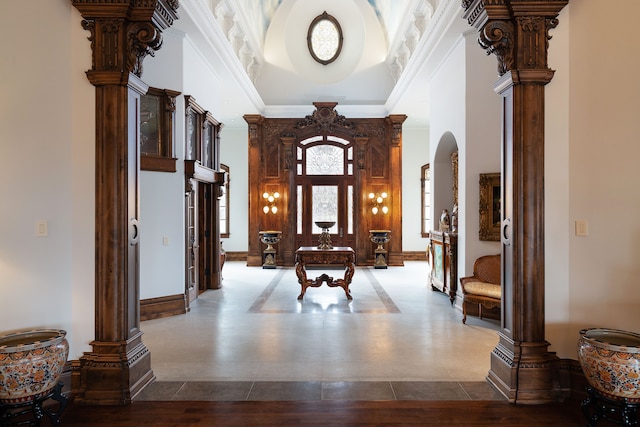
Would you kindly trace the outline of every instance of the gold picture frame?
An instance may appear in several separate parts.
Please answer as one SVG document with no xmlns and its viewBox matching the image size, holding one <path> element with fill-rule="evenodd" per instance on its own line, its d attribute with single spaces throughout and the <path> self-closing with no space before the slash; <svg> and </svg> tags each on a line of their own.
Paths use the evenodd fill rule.
<svg viewBox="0 0 640 427">
<path fill-rule="evenodd" d="M 500 241 L 501 207 L 501 178 L 500 173 L 488 173 L 486 174 L 480 174 L 479 185 L 480 189 L 479 200 L 479 240 L 486 241 Z"/>
</svg>

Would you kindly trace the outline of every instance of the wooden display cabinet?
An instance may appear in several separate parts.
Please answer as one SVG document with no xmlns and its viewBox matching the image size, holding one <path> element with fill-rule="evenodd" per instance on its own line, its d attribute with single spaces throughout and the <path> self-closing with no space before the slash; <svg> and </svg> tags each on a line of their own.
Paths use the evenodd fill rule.
<svg viewBox="0 0 640 427">
<path fill-rule="evenodd" d="M 453 233 L 434 231 L 430 231 L 429 262 L 431 266 L 430 282 L 432 289 L 448 294 L 452 305 L 454 304 L 457 292 L 457 233 Z"/>
</svg>

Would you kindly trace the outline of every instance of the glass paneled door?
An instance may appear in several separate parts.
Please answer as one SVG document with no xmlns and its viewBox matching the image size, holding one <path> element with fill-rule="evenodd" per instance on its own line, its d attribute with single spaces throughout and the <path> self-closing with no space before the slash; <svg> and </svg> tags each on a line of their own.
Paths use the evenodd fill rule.
<svg viewBox="0 0 640 427">
<path fill-rule="evenodd" d="M 299 143 L 297 149 L 296 195 L 297 199 L 296 238 L 297 246 L 317 246 L 319 242 L 319 236 L 322 230 L 315 222 L 321 221 L 336 222 L 329 229 L 333 246 L 355 246 L 353 221 L 354 204 L 353 149 L 350 141 L 330 136 L 326 137 L 318 136 Z"/>
</svg>

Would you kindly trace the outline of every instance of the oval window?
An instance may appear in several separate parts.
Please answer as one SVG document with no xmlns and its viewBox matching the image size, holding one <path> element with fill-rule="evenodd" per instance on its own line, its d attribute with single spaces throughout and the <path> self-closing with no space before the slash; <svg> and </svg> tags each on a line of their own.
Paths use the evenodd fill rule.
<svg viewBox="0 0 640 427">
<path fill-rule="evenodd" d="M 311 55 L 317 62 L 326 65 L 336 60 L 340 53 L 343 39 L 341 27 L 336 19 L 325 11 L 314 19 L 309 26 L 307 38 L 308 47 Z"/>
</svg>

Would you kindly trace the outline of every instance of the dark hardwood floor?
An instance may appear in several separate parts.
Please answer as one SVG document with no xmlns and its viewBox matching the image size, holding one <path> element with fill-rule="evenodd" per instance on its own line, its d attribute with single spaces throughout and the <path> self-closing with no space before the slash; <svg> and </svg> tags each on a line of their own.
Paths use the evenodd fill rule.
<svg viewBox="0 0 640 427">
<path fill-rule="evenodd" d="M 498 401 L 312 401 L 304 402 L 268 401 L 199 402 L 189 401 L 148 402 L 136 401 L 127 406 L 85 406 L 71 403 L 67 408 L 62 419 L 61 426 L 126 427 L 153 426 L 337 426 L 487 426 L 502 425 L 506 426 L 553 427 L 585 426 L 587 423 L 580 410 L 580 403 L 576 401 L 555 404 L 518 406 Z"/>
</svg>

